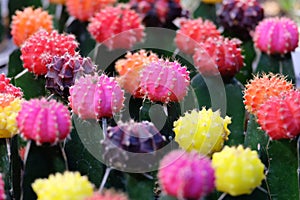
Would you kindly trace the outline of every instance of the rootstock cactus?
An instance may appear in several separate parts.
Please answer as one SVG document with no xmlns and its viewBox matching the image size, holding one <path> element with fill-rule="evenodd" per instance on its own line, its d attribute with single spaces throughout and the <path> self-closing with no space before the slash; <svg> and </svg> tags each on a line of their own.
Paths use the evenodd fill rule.
<svg viewBox="0 0 300 200">
<path fill-rule="evenodd" d="M 3 11 L 7 8 L 9 12 L 2 13 L 0 23 L 0 59 L 4 74 L 0 74 L 0 199 L 41 200 L 57 199 L 92 200 L 239 200 L 299 200 L 300 122 L 300 94 L 297 82 L 292 56 L 299 46 L 299 24 L 289 15 L 264 18 L 264 7 L 259 0 L 205 0 L 201 1 L 177 0 L 34 0 L 28 1 L 10 0 L 7 7 L 4 1 L 0 4 Z"/>
</svg>

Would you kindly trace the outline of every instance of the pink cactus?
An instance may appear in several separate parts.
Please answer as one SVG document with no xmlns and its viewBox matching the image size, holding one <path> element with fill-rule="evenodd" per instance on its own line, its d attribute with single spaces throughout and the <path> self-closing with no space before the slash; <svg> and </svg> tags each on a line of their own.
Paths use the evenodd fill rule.
<svg viewBox="0 0 300 200">
<path fill-rule="evenodd" d="M 197 18 L 199 19 L 184 20 L 181 25 L 180 29 L 178 30 L 175 38 L 175 42 L 178 48 L 183 52 L 187 54 L 191 54 L 192 55 L 197 47 L 198 47 L 200 42 L 205 42 L 206 39 L 210 37 L 216 37 L 220 36 L 220 33 L 212 22 L 208 20 L 204 20 L 201 18 Z"/>
<path fill-rule="evenodd" d="M 160 164 L 160 168 L 158 174 L 158 178 L 163 191 L 165 194 L 172 196 L 182 199 L 200 199 L 212 192 L 215 186 L 215 179 L 214 170 L 211 165 L 211 161 L 207 158 L 201 155 L 196 152 L 192 152 L 188 153 L 183 150 L 175 150 L 166 155 L 162 160 Z"/>
<path fill-rule="evenodd" d="M 129 49 L 138 42 L 142 41 L 144 34 L 144 26 L 142 25 L 142 21 L 139 15 L 134 11 L 125 6 L 121 6 L 114 7 L 108 7 L 103 9 L 99 12 L 92 18 L 90 19 L 90 23 L 88 29 L 91 34 L 97 42 L 102 43 L 106 46 L 111 50 L 121 48 Z"/>
<path fill-rule="evenodd" d="M 75 83 L 70 89 L 70 95 L 69 99 L 70 101 L 70 105 L 74 113 L 78 115 L 81 119 L 99 119 L 105 117 L 111 117 L 122 109 L 124 100 L 124 93 L 114 78 L 102 74 L 101 76 L 97 75 L 87 75 L 78 79 Z"/>
<path fill-rule="evenodd" d="M 291 90 L 293 91 L 282 93 L 281 96 L 274 96 L 269 98 L 265 103 L 261 105 L 257 112 L 258 122 L 263 130 L 273 139 L 292 138 L 297 137 L 300 133 L 300 91 L 295 91 Z"/>
<path fill-rule="evenodd" d="M 5 187 L 4 189 L 5 185 L 3 179 L 2 174 L 0 174 L 0 200 L 5 200 L 6 198 L 5 191 Z"/>
<path fill-rule="evenodd" d="M 266 19 L 259 23 L 259 24 L 256 28 L 255 32 L 254 37 L 255 46 L 265 53 L 270 54 L 285 54 L 295 50 L 298 46 L 299 34 L 297 24 L 290 19 L 285 17 L 280 18 L 276 17 L 277 18 L 270 18 Z"/>
<path fill-rule="evenodd" d="M 152 62 L 145 66 L 141 73 L 141 80 L 140 85 L 142 93 L 146 95 L 151 101 L 155 101 L 164 103 L 173 102 L 178 102 L 182 100 L 185 96 L 190 82 L 189 73 L 186 68 L 181 66 L 178 62 L 174 62 L 166 61 L 161 59 L 157 61 Z"/>
<path fill-rule="evenodd" d="M 55 143 L 64 139 L 69 135 L 72 126 L 69 112 L 67 107 L 60 103 L 54 100 L 47 101 L 47 100 L 43 98 L 41 99 L 33 99 L 29 101 L 22 102 L 22 107 L 17 117 L 17 123 L 22 136 L 26 139 L 35 141 L 39 145 L 43 143 Z"/>
<path fill-rule="evenodd" d="M 198 49 L 197 48 L 193 57 L 195 66 L 201 74 L 209 76 L 214 76 L 220 73 L 223 78 L 232 78 L 244 65 L 244 58 L 241 52 L 240 43 L 242 42 L 237 39 L 230 39 L 219 36 L 221 37 L 209 38 L 203 43 L 202 43 Z"/>
</svg>

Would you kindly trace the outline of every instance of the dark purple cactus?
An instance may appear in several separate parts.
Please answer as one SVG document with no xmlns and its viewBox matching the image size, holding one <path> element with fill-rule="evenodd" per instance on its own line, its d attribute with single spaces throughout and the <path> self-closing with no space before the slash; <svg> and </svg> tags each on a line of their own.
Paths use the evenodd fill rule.
<svg viewBox="0 0 300 200">
<path fill-rule="evenodd" d="M 146 163 L 150 163 L 154 165 L 156 158 L 158 162 L 159 160 L 156 156 L 158 150 L 162 148 L 166 144 L 166 140 L 152 123 L 147 121 L 139 122 L 130 121 L 126 123 L 120 123 L 114 127 L 108 127 L 106 138 L 103 140 L 101 142 L 103 149 L 102 155 L 105 163 L 111 166 L 116 168 L 123 169 L 127 167 L 137 169 L 142 166 Z M 139 153 L 142 157 L 138 157 Z M 145 160 L 139 158 L 143 158 L 144 156 Z M 151 161 L 153 158 L 153 162 Z"/>
<path fill-rule="evenodd" d="M 217 12 L 218 19 L 220 23 L 225 29 L 230 34 L 235 37 L 238 37 L 243 40 L 250 39 L 251 37 L 249 33 L 251 31 L 255 28 L 259 21 L 261 21 L 264 17 L 264 11 L 260 4 L 257 0 L 224 0 L 220 8 Z"/>
<path fill-rule="evenodd" d="M 131 8 L 135 10 L 139 13 L 140 13 L 143 19 L 143 24 L 144 22 L 145 26 L 152 27 L 162 27 L 167 28 L 176 29 L 176 27 L 173 23 L 173 20 L 179 17 L 188 17 L 188 11 L 184 10 L 183 9 L 180 4 L 180 0 L 130 0 L 129 4 L 130 4 Z"/>
<path fill-rule="evenodd" d="M 69 95 L 69 88 L 75 83 L 75 79 L 84 74 L 94 74 L 96 70 L 96 66 L 95 66 L 90 58 L 83 58 L 78 54 L 72 56 L 67 53 L 62 56 L 54 56 L 51 63 L 47 65 L 46 84 L 46 88 L 53 93 L 61 96 L 67 99 Z"/>
</svg>

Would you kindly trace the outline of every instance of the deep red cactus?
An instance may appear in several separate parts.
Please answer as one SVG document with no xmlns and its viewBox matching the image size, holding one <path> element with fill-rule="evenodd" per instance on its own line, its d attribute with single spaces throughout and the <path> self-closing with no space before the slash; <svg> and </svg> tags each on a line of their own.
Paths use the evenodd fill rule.
<svg viewBox="0 0 300 200">
<path fill-rule="evenodd" d="M 166 103 L 171 102 L 178 102 L 182 100 L 186 96 L 188 87 L 190 82 L 189 73 L 186 68 L 181 66 L 178 62 L 172 62 L 165 60 L 160 59 L 160 60 L 152 62 L 145 66 L 141 73 L 141 81 L 140 83 L 141 93 L 146 95 L 151 101 Z"/>
<path fill-rule="evenodd" d="M 300 134 L 300 91 L 295 90 L 293 91 L 283 93 L 279 96 L 274 96 L 269 98 L 265 103 L 261 105 L 257 112 L 258 122 L 263 130 L 269 135 L 271 139 L 294 138 Z"/>
<path fill-rule="evenodd" d="M 75 79 L 84 74 L 94 74 L 96 67 L 90 58 L 83 58 L 78 54 L 71 56 L 68 52 L 62 56 L 54 56 L 51 62 L 47 65 L 46 84 L 46 88 L 52 92 L 66 98 L 69 96 L 69 87 L 75 84 Z"/>
<path fill-rule="evenodd" d="M 73 113 L 77 114 L 81 119 L 100 119 L 104 117 L 111 117 L 122 109 L 124 100 L 124 93 L 114 78 L 106 76 L 105 74 L 100 75 L 88 75 L 80 77 L 70 89 L 70 95 L 69 99 L 70 103 Z"/>
<path fill-rule="evenodd" d="M 180 0 L 130 0 L 129 4 L 130 4 L 131 8 L 135 9 L 142 17 L 143 19 L 143 23 L 148 27 L 159 27 L 170 28 L 175 29 L 176 27 L 173 23 L 173 21 L 177 18 L 182 17 L 186 17 L 188 16 L 188 12 L 182 9 L 180 2 Z"/>
<path fill-rule="evenodd" d="M 168 195 L 176 197 L 182 199 L 200 199 L 212 192 L 215 186 L 215 179 L 214 170 L 209 159 L 193 151 L 193 152 L 188 153 L 183 150 L 175 150 L 166 155 L 161 161 L 158 174 L 158 178 L 163 191 Z"/>
<path fill-rule="evenodd" d="M 277 18 L 268 18 L 259 23 L 255 30 L 254 38 L 255 46 L 263 52 L 269 54 L 285 54 L 295 50 L 298 47 L 299 35 L 297 24 L 290 19 L 285 17 L 280 18 L 276 17 Z"/>
<path fill-rule="evenodd" d="M 20 88 L 16 87 L 10 83 L 10 78 L 8 78 L 4 75 L 6 74 L 0 74 L 0 93 L 4 93 L 9 94 L 15 97 L 22 97 L 23 95 L 23 94 Z"/>
<path fill-rule="evenodd" d="M 120 169 L 124 169 L 127 167 L 133 167 L 137 169 L 145 164 L 144 162 L 150 163 L 154 165 L 157 158 L 156 155 L 156 151 L 162 148 L 166 144 L 166 140 L 164 136 L 162 136 L 155 126 L 150 122 L 145 121 L 139 122 L 130 121 L 125 123 L 119 122 L 117 126 L 113 127 L 108 127 L 107 132 L 107 137 L 101 141 L 103 152 L 102 152 L 105 163 L 113 167 Z M 137 158 L 134 153 L 143 154 L 147 154 L 147 160 L 134 160 Z M 153 159 L 153 162 L 149 160 L 149 159 Z M 129 155 L 131 153 L 134 154 Z"/>
<path fill-rule="evenodd" d="M 201 18 L 197 18 L 199 19 L 184 20 L 181 24 L 181 26 L 179 30 L 178 30 L 175 38 L 175 42 L 178 48 L 183 52 L 187 54 L 193 54 L 195 50 L 199 45 L 198 43 L 205 42 L 206 39 L 210 37 L 216 37 L 220 36 L 220 33 L 212 22 L 208 20 L 204 20 Z"/>
<path fill-rule="evenodd" d="M 122 48 L 129 49 L 138 42 L 142 41 L 144 34 L 144 27 L 141 23 L 141 19 L 139 15 L 135 11 L 130 9 L 126 6 L 120 6 L 114 7 L 108 7 L 104 9 L 97 13 L 94 17 L 90 19 L 90 24 L 88 25 L 88 29 L 91 34 L 97 42 L 102 43 L 107 46 L 110 50 L 115 49 Z"/>
<path fill-rule="evenodd" d="M 228 79 L 232 78 L 244 65 L 244 58 L 241 52 L 240 43 L 242 42 L 237 39 L 230 39 L 219 36 L 221 37 L 209 38 L 203 43 L 202 43 L 198 49 L 197 48 L 193 57 L 195 66 L 201 74 L 209 76 L 215 76 L 220 73 L 223 78 Z"/>
<path fill-rule="evenodd" d="M 23 62 L 23 67 L 28 69 L 28 70 L 36 75 L 46 75 L 47 71 L 46 65 L 50 63 L 54 55 L 60 56 L 64 55 L 67 51 L 70 55 L 75 55 L 75 49 L 79 46 L 75 39 L 75 36 L 71 35 L 59 34 L 56 30 L 49 33 L 44 30 L 40 30 L 34 34 L 28 39 L 25 42 L 21 48 L 21 59 Z"/>
<path fill-rule="evenodd" d="M 21 134 L 25 139 L 29 140 L 33 140 L 39 145 L 43 143 L 49 143 L 53 144 L 65 139 L 70 133 L 72 125 L 69 112 L 67 107 L 60 103 L 54 100 L 47 101 L 47 100 L 43 98 L 41 99 L 31 99 L 30 101 L 26 101 L 22 103 L 22 107 L 17 117 L 17 123 Z"/>
<path fill-rule="evenodd" d="M 232 34 L 236 37 L 238 37 L 244 40 L 252 38 L 249 34 L 264 17 L 264 11 L 260 3 L 256 0 L 223 0 L 222 4 L 220 8 L 217 12 L 218 19 L 223 27 Z"/>
<path fill-rule="evenodd" d="M 96 13 L 102 9 L 115 3 L 117 1 L 115 0 L 66 0 L 66 6 L 69 13 L 76 18 L 82 21 L 87 21 Z"/>
</svg>

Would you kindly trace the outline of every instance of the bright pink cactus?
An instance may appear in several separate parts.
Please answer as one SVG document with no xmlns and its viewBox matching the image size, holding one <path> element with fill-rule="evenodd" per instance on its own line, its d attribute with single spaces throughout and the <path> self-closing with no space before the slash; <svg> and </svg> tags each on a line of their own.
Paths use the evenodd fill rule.
<svg viewBox="0 0 300 200">
<path fill-rule="evenodd" d="M 12 95 L 15 97 L 22 97 L 23 95 L 23 94 L 20 88 L 16 87 L 10 83 L 10 78 L 8 78 L 4 75 L 6 74 L 0 74 L 0 93 L 4 93 Z"/>
<path fill-rule="evenodd" d="M 2 174 L 0 174 L 0 200 L 5 200 L 6 199 L 5 190 L 5 185 L 3 179 Z"/>
<path fill-rule="evenodd" d="M 211 161 L 207 158 L 201 155 L 196 152 L 192 152 L 188 153 L 183 150 L 176 150 L 171 152 L 164 157 L 160 163 L 160 166 L 158 174 L 158 178 L 163 192 L 168 195 L 176 197 L 182 199 L 200 199 L 212 192 L 215 186 L 215 179 L 214 170 L 211 165 Z"/>
<path fill-rule="evenodd" d="M 277 18 L 268 18 L 260 22 L 255 31 L 254 38 L 255 46 L 265 53 L 270 54 L 285 54 L 295 50 L 298 46 L 299 34 L 297 26 L 295 22 L 288 18 L 284 17 L 280 18 L 276 17 Z"/>
<path fill-rule="evenodd" d="M 160 59 L 159 61 L 155 61 L 150 63 L 144 67 L 141 73 L 141 78 L 140 87 L 142 92 L 141 93 L 146 95 L 151 101 L 155 101 L 164 103 L 173 102 L 178 102 L 182 100 L 186 95 L 188 86 L 190 82 L 189 73 L 186 68 L 181 66 L 178 62 L 173 62 L 167 61 Z"/>
<path fill-rule="evenodd" d="M 144 34 L 144 26 L 142 25 L 142 21 L 139 15 L 134 11 L 125 6 L 118 6 L 116 7 L 108 7 L 103 9 L 94 16 L 90 21 L 88 28 L 89 31 L 96 41 L 105 45 L 111 50 L 120 48 L 129 49 L 138 42 L 142 41 Z"/>
<path fill-rule="evenodd" d="M 44 97 L 41 99 L 33 99 L 22 103 L 22 107 L 17 117 L 17 124 L 21 133 L 24 138 L 29 140 L 33 140 L 39 145 L 43 143 L 56 143 L 66 138 L 70 133 L 72 125 L 71 123 L 70 114 L 67 107 L 60 103 L 54 100 L 47 101 Z"/>
<path fill-rule="evenodd" d="M 219 36 L 221 37 L 209 38 L 197 48 L 193 57 L 195 66 L 199 71 L 202 75 L 212 76 L 217 75 L 220 73 L 222 77 L 227 78 L 232 78 L 244 65 L 244 59 L 241 50 L 240 46 L 241 42 L 237 39 L 230 39 Z"/>
<path fill-rule="evenodd" d="M 187 54 L 191 54 L 192 55 L 197 47 L 198 47 L 200 42 L 205 42 L 206 39 L 210 37 L 216 37 L 220 36 L 220 33 L 212 22 L 208 20 L 203 20 L 202 18 L 185 20 L 181 23 L 181 25 L 180 29 L 177 32 L 175 39 L 175 42 L 178 48 L 183 52 Z"/>
<path fill-rule="evenodd" d="M 280 96 L 274 96 L 269 98 L 265 103 L 261 105 L 257 112 L 258 122 L 263 130 L 273 139 L 292 138 L 297 137 L 300 133 L 300 91 L 293 91 L 284 93 Z"/>
<path fill-rule="evenodd" d="M 78 79 L 75 83 L 70 89 L 70 95 L 69 99 L 70 101 L 70 105 L 74 113 L 78 115 L 81 119 L 99 119 L 105 117 L 111 117 L 122 109 L 124 100 L 124 93 L 114 78 L 106 76 L 105 74 L 100 75 L 87 75 Z"/>
</svg>

